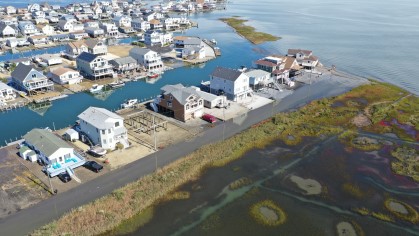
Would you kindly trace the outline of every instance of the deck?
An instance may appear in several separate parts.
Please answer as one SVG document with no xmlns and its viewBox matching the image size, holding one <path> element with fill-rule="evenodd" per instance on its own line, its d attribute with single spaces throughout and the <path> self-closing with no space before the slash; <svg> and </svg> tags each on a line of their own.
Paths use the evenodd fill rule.
<svg viewBox="0 0 419 236">
<path fill-rule="evenodd" d="M 74 152 L 72 157 L 68 159 L 67 160 L 64 164 L 49 165 L 47 169 L 47 173 L 52 177 L 56 176 L 61 173 L 66 172 L 66 170 L 67 168 L 72 169 L 74 169 L 81 166 L 86 162 L 85 158 L 76 152 Z"/>
</svg>

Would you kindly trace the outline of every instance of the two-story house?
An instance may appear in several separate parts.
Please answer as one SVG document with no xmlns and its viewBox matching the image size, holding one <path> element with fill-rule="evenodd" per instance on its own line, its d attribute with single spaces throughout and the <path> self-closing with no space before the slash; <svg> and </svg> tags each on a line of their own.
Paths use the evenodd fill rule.
<svg viewBox="0 0 419 236">
<path fill-rule="evenodd" d="M 17 10 L 15 7 L 11 6 L 7 6 L 5 9 L 5 13 L 8 15 L 11 15 L 16 14 Z"/>
<path fill-rule="evenodd" d="M 200 47 L 204 46 L 204 45 L 203 41 L 199 38 L 197 37 L 181 36 L 177 36 L 173 38 L 174 46 L 177 48 L 187 48 Z"/>
<path fill-rule="evenodd" d="M 36 3 L 32 4 L 28 4 L 27 8 L 28 12 L 40 11 L 41 9 L 40 5 Z"/>
<path fill-rule="evenodd" d="M 287 83 L 290 83 L 288 79 L 293 72 L 299 70 L 300 68 L 295 58 L 287 56 L 280 56 L 272 55 L 267 57 L 266 57 L 256 61 L 254 64 L 255 64 L 257 69 L 263 70 L 268 72 L 277 80 L 282 80 L 282 82 L 287 81 Z"/>
<path fill-rule="evenodd" d="M 185 88 L 181 85 L 176 85 L 172 86 L 165 86 L 161 89 L 162 91 L 161 95 L 155 99 L 155 103 L 157 106 L 159 112 L 172 116 L 176 119 L 184 122 L 195 118 L 199 118 L 203 115 L 204 109 L 204 99 L 192 91 Z"/>
<path fill-rule="evenodd" d="M 20 31 L 23 35 L 32 35 L 38 33 L 38 31 L 36 27 L 32 22 L 28 21 L 19 21 L 18 26 L 18 27 Z"/>
<path fill-rule="evenodd" d="M 104 30 L 106 36 L 109 37 L 118 37 L 119 34 L 118 27 L 116 27 L 116 25 L 112 23 L 102 23 L 104 22 L 100 23 L 99 27 Z"/>
<path fill-rule="evenodd" d="M 16 98 L 16 94 L 11 87 L 4 83 L 0 81 L 0 102 L 4 102 L 8 101 L 13 100 Z"/>
<path fill-rule="evenodd" d="M 131 27 L 131 21 L 132 21 L 131 17 L 130 17 L 126 15 L 120 15 L 122 16 L 117 16 L 113 18 L 113 20 L 114 24 L 118 27 Z"/>
<path fill-rule="evenodd" d="M 88 48 L 88 52 L 89 52 L 96 55 L 106 55 L 108 51 L 107 45 L 101 40 L 93 39 L 87 39 L 85 42 Z"/>
<path fill-rule="evenodd" d="M 47 77 L 43 74 L 35 69 L 30 65 L 29 66 L 22 63 L 19 63 L 11 75 L 14 86 L 18 89 L 22 91 L 26 92 L 30 95 L 35 94 L 40 91 L 50 91 L 54 90 L 54 86 L 53 82 L 49 81 Z"/>
<path fill-rule="evenodd" d="M 139 31 L 144 31 L 144 32 L 150 29 L 150 23 L 141 18 L 134 18 L 131 22 L 131 26 L 134 30 Z"/>
<path fill-rule="evenodd" d="M 148 71 L 155 72 L 160 72 L 164 70 L 164 66 L 160 55 L 156 52 L 146 48 L 134 47 L 129 51 L 129 55 L 137 61 L 142 67 Z"/>
<path fill-rule="evenodd" d="M 144 43 L 147 45 L 153 46 L 155 45 L 159 45 L 161 46 L 169 44 L 173 41 L 173 35 L 170 33 L 164 33 L 158 30 L 149 30 L 144 33 Z"/>
<path fill-rule="evenodd" d="M 87 135 L 88 137 L 94 145 L 100 145 L 102 148 L 114 150 L 119 142 L 125 148 L 129 147 L 128 137 L 127 130 L 124 126 L 124 119 L 120 116 L 114 113 L 102 108 L 90 107 L 82 112 L 78 117 L 80 120 L 80 130 L 84 133 L 81 135 Z"/>
<path fill-rule="evenodd" d="M 138 65 L 137 60 L 136 60 L 130 56 L 128 56 L 126 57 L 116 58 L 109 61 L 110 64 L 113 65 L 114 71 L 116 71 L 118 73 L 128 73 L 134 71 L 138 69 Z"/>
<path fill-rule="evenodd" d="M 287 56 L 296 58 L 296 59 L 300 66 L 301 66 L 305 69 L 307 69 L 311 70 L 315 68 L 319 62 L 317 57 L 313 55 L 311 50 L 295 49 L 288 49 L 288 53 Z"/>
<path fill-rule="evenodd" d="M 46 24 L 48 25 L 43 25 L 39 24 L 41 25 L 36 25 L 37 28 L 39 32 L 44 33 L 42 34 L 47 35 L 49 36 L 55 34 L 55 30 L 53 26 Z"/>
<path fill-rule="evenodd" d="M 64 55 L 68 58 L 73 60 L 77 58 L 82 52 L 88 52 L 88 47 L 85 43 L 84 41 L 73 41 L 75 42 L 70 42 L 65 45 Z"/>
<path fill-rule="evenodd" d="M 108 60 L 98 55 L 93 54 L 88 52 L 83 52 L 76 58 L 77 68 L 77 69 L 83 77 L 93 79 L 97 79 L 105 77 L 110 76 L 114 77 L 115 75 L 113 71 L 113 67 L 108 62 Z"/>
<path fill-rule="evenodd" d="M 221 67 L 217 67 L 210 75 L 210 92 L 214 94 L 220 95 L 224 95 L 230 100 L 240 102 L 247 98 L 252 91 L 249 85 L 249 78 L 244 72 L 232 69 Z"/>
<path fill-rule="evenodd" d="M 273 82 L 271 75 L 272 74 L 268 72 L 263 70 L 257 69 L 253 69 L 251 70 L 245 71 L 246 75 L 249 77 L 249 84 L 254 90 L 257 89 L 262 88 Z"/>
<path fill-rule="evenodd" d="M 72 18 L 68 19 L 60 19 L 58 23 L 58 25 L 59 29 L 65 32 L 73 32 L 74 24 L 78 23 L 77 22 L 76 19 Z"/>
<path fill-rule="evenodd" d="M 16 37 L 17 35 L 17 31 L 13 26 L 4 24 L 0 24 L 0 36 L 4 38 L 7 37 Z"/>
<path fill-rule="evenodd" d="M 69 68 L 67 68 L 61 67 L 49 72 L 48 77 L 53 81 L 59 84 L 77 84 L 81 82 L 83 78 L 78 71 L 73 70 Z"/>
</svg>

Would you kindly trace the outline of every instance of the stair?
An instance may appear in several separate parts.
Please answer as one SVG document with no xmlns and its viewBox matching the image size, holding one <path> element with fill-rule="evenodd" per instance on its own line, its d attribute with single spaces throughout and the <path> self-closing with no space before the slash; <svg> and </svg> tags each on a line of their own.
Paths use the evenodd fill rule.
<svg viewBox="0 0 419 236">
<path fill-rule="evenodd" d="M 74 170 L 67 167 L 66 170 L 66 171 L 71 177 L 71 178 L 75 180 L 76 182 L 81 183 L 81 180 L 75 175 Z"/>
</svg>

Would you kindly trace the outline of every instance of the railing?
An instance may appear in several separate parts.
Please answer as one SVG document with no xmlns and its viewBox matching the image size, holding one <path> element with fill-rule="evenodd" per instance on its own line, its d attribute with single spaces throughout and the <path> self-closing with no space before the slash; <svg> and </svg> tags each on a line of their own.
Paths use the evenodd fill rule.
<svg viewBox="0 0 419 236">
<path fill-rule="evenodd" d="M 25 84 L 25 88 L 26 87 L 29 89 L 34 89 L 43 88 L 49 86 L 53 86 L 54 84 L 53 82 L 49 81 L 45 82 L 44 82 L 36 84 L 31 83 L 29 84 Z"/>
</svg>

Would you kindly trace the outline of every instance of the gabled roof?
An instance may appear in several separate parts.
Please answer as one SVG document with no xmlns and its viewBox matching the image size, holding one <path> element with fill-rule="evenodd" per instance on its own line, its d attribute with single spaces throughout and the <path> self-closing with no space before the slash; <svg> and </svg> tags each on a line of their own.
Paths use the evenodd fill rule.
<svg viewBox="0 0 419 236">
<path fill-rule="evenodd" d="M 110 63 L 114 62 L 115 63 L 119 65 L 122 65 L 132 63 L 137 63 L 137 61 L 133 58 L 131 56 L 127 56 L 127 57 L 116 58 L 111 60 Z"/>
<path fill-rule="evenodd" d="M 83 46 L 87 47 L 87 46 L 83 40 L 79 41 L 69 42 L 68 45 L 73 48 L 77 48 L 77 49 Z"/>
<path fill-rule="evenodd" d="M 228 68 L 221 67 L 217 67 L 211 74 L 211 76 L 217 77 L 223 79 L 229 80 L 231 81 L 235 81 L 242 73 L 240 71 Z"/>
<path fill-rule="evenodd" d="M 89 48 L 94 48 L 100 41 L 101 43 L 101 41 L 94 39 L 89 39 L 85 41 L 85 43 L 88 47 Z"/>
<path fill-rule="evenodd" d="M 31 65 L 29 66 L 22 63 L 19 63 L 17 67 L 15 69 L 11 74 L 12 78 L 19 81 L 23 82 L 31 71 L 33 70 L 37 72 L 39 74 L 45 77 L 42 73 L 38 71 Z"/>
<path fill-rule="evenodd" d="M 2 32 L 8 27 L 12 28 L 15 32 L 16 30 L 16 29 L 9 25 L 1 24 L 0 25 L 0 32 Z"/>
<path fill-rule="evenodd" d="M 257 69 L 253 69 L 255 70 L 250 70 L 245 72 L 245 74 L 249 77 L 255 77 L 253 78 L 263 77 L 269 75 L 270 75 L 270 73 L 263 70 Z"/>
<path fill-rule="evenodd" d="M 75 70 L 68 68 L 61 67 L 59 68 L 58 68 L 50 72 L 52 74 L 60 76 L 68 72 L 76 72 Z"/>
<path fill-rule="evenodd" d="M 151 51 L 153 51 L 147 48 L 146 48 L 135 47 L 131 49 L 130 52 L 140 55 L 144 55 Z"/>
<path fill-rule="evenodd" d="M 89 63 L 96 59 L 99 56 L 88 52 L 83 52 L 75 59 L 80 60 L 81 60 Z"/>
<path fill-rule="evenodd" d="M 288 55 L 296 55 L 298 53 L 303 53 L 305 55 L 309 55 L 313 52 L 311 50 L 295 49 L 288 49 Z"/>
<path fill-rule="evenodd" d="M 106 129 L 114 127 L 114 123 L 112 122 L 107 122 L 107 119 L 112 118 L 110 119 L 114 119 L 123 120 L 123 118 L 115 113 L 114 113 L 102 108 L 92 107 L 90 107 L 84 111 L 79 115 L 78 114 L 78 118 L 86 122 L 99 129 Z"/>
<path fill-rule="evenodd" d="M 277 66 L 277 64 L 263 59 L 259 59 L 261 60 L 257 60 L 255 63 L 256 65 L 260 65 L 269 67 L 273 67 Z"/>
<path fill-rule="evenodd" d="M 63 148 L 72 148 L 71 146 L 61 139 L 55 135 L 50 131 L 43 129 L 33 129 L 25 135 L 23 137 L 27 143 L 29 143 L 39 150 L 48 157 L 55 153 L 58 149 Z"/>
</svg>

